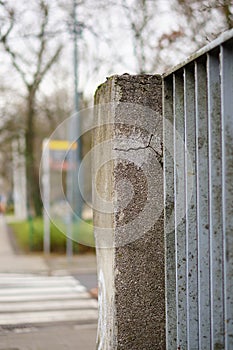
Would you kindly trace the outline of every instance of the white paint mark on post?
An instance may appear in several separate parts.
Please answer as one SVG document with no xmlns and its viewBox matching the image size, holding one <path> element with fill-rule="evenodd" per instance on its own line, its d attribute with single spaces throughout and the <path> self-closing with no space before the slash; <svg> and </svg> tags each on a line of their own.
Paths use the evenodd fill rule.
<svg viewBox="0 0 233 350">
<path fill-rule="evenodd" d="M 100 336 L 98 347 L 98 350 L 99 350 L 103 349 L 104 341 L 106 334 L 106 330 L 107 324 L 106 319 L 107 321 L 107 310 L 106 293 L 106 289 L 103 271 L 101 269 L 99 272 L 99 308 L 98 327 L 98 333 Z"/>
</svg>

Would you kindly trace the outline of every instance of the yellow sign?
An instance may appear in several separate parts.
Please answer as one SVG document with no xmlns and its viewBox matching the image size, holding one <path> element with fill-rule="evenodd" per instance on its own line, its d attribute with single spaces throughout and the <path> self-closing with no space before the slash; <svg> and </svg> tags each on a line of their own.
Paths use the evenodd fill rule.
<svg viewBox="0 0 233 350">
<path fill-rule="evenodd" d="M 73 150 L 77 149 L 77 142 L 70 143 L 72 142 L 65 140 L 50 140 L 49 143 L 49 149 L 52 150 Z"/>
</svg>

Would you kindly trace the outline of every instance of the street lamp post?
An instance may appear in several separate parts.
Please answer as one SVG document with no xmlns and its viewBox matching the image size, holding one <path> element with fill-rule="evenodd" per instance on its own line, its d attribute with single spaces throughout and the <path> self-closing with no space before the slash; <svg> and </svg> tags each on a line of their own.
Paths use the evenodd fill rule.
<svg viewBox="0 0 233 350">
<path fill-rule="evenodd" d="M 81 218 L 82 210 L 82 199 L 78 184 L 78 172 L 81 162 L 81 140 L 77 138 L 80 134 L 80 122 L 78 117 L 79 107 L 78 79 L 78 32 L 77 9 L 77 4 L 76 0 L 73 0 L 73 55 L 74 77 L 74 116 L 71 120 L 70 125 L 69 136 L 70 140 L 76 140 L 77 144 L 76 150 L 71 150 L 69 160 L 70 158 L 70 167 L 68 177 L 68 197 L 70 204 L 76 215 L 74 215 L 71 213 L 68 225 L 67 250 L 67 256 L 68 258 L 72 256 L 73 250 L 72 237 L 73 239 L 73 223 L 76 217 Z M 73 164 L 77 165 L 73 171 Z"/>
</svg>

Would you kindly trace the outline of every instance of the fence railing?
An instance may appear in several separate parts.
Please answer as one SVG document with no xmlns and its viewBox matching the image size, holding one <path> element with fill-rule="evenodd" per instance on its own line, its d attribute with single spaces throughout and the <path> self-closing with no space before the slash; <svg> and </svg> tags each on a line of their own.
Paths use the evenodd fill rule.
<svg viewBox="0 0 233 350">
<path fill-rule="evenodd" d="M 98 88 L 95 97 L 95 129 L 93 141 L 93 186 L 94 220 L 97 254 L 99 286 L 99 316 L 97 350 L 113 349 L 184 350 L 233 350 L 233 30 L 228 32 L 165 75 L 133 75 L 112 76 Z"/>
<path fill-rule="evenodd" d="M 166 268 L 166 337 L 167 349 L 201 349 L 233 349 L 233 31 L 229 31 L 197 53 L 183 64 L 178 66 L 163 77 L 164 148 L 165 224 Z"/>
</svg>

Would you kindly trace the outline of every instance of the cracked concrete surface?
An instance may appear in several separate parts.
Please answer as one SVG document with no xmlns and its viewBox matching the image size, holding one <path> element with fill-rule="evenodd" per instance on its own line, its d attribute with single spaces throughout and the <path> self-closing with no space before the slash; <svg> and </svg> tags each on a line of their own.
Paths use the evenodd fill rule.
<svg viewBox="0 0 233 350">
<path fill-rule="evenodd" d="M 110 77 L 97 91 L 95 98 L 96 105 L 114 102 L 114 108 L 106 111 L 108 120 L 111 125 L 95 131 L 94 145 L 99 144 L 111 137 L 112 142 L 102 148 L 103 153 L 109 153 L 113 161 L 101 171 L 97 186 L 100 193 L 106 194 L 113 204 L 113 214 L 94 212 L 94 225 L 103 227 L 107 225 L 111 225 L 112 243 L 107 249 L 97 247 L 97 259 L 100 288 L 99 296 L 100 304 L 100 313 L 98 333 L 98 345 L 104 350 L 110 349 L 115 350 L 144 350 L 165 349 L 165 313 L 164 276 L 164 244 L 163 215 L 162 128 L 162 86 L 161 77 L 157 75 L 124 75 Z M 97 245 L 99 231 L 95 230 Z M 96 118 L 107 117 L 97 113 Z M 96 161 L 94 160 L 94 172 L 98 171 L 95 167 Z M 100 151 L 94 158 L 101 157 Z"/>
<path fill-rule="evenodd" d="M 144 146 L 133 147 L 127 148 L 128 149 L 115 147 L 113 149 L 116 151 L 122 151 L 126 152 L 131 151 L 144 150 L 148 148 L 151 148 L 155 153 L 159 162 L 163 168 L 163 146 L 162 142 L 160 142 L 160 146 L 157 145 L 156 142 L 152 142 L 156 137 L 155 135 L 151 134 L 149 137 L 148 144 Z M 151 145 L 155 144 L 154 145 L 154 146 Z"/>
</svg>

